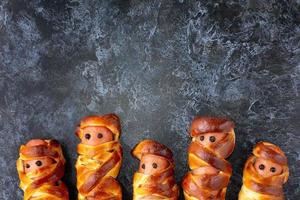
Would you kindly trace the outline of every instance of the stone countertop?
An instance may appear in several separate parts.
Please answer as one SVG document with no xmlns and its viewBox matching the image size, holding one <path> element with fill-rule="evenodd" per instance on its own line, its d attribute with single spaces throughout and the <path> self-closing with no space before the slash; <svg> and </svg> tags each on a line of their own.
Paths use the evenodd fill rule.
<svg viewBox="0 0 300 200">
<path fill-rule="evenodd" d="M 118 179 L 123 186 L 124 200 L 132 199 L 132 177 L 139 163 L 130 156 L 130 151 L 136 143 L 145 138 L 155 139 L 165 144 L 173 150 L 176 163 L 176 179 L 179 184 L 183 176 L 188 171 L 186 150 L 190 142 L 187 130 L 191 121 L 195 115 L 227 116 L 236 122 L 236 146 L 233 154 L 229 159 L 234 168 L 226 199 L 235 200 L 241 187 L 243 166 L 257 141 L 270 141 L 280 146 L 288 156 L 290 169 L 290 178 L 285 187 L 286 200 L 300 199 L 299 173 L 300 163 L 299 104 L 300 40 L 300 1 L 271 1 L 267 0 L 231 1 L 192 1 L 182 0 L 172 1 L 154 0 L 150 1 L 132 0 L 125 1 L 65 0 L 48 1 L 0 0 L 0 136 L 0 199 L 10 200 L 22 199 L 23 193 L 18 187 L 18 178 L 15 166 L 19 146 L 32 138 L 55 138 L 62 144 L 67 163 L 67 168 L 64 180 L 69 188 L 71 199 L 76 199 L 76 179 L 75 175 L 76 147 L 79 141 L 74 134 L 75 127 L 83 116 L 91 114 L 101 114 L 115 112 L 121 117 L 123 130 L 121 140 L 124 150 L 124 161 L 121 173 Z"/>
</svg>

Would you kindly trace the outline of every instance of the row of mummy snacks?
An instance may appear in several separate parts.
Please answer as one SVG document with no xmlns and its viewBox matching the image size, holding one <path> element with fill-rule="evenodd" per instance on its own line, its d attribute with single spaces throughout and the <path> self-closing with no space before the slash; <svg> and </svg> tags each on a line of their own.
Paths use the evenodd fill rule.
<svg viewBox="0 0 300 200">
<path fill-rule="evenodd" d="M 76 130 L 76 134 L 80 141 L 77 150 L 79 155 L 76 164 L 77 178 L 78 200 L 122 200 L 122 188 L 116 179 L 119 173 L 122 163 L 122 148 L 119 141 L 121 132 L 120 120 L 114 113 L 100 116 L 89 116 L 82 119 Z M 191 170 L 183 177 L 182 186 L 185 200 L 224 200 L 232 172 L 232 165 L 226 160 L 234 150 L 235 140 L 234 123 L 228 119 L 209 117 L 196 117 L 192 122 L 189 131 L 192 141 L 188 149 L 188 163 Z M 65 161 L 60 144 L 55 140 L 48 140 L 34 139 L 20 147 L 20 154 L 16 164 L 20 180 L 20 187 L 24 192 L 24 200 L 68 200 L 69 196 L 67 188 L 61 180 L 64 174 Z M 131 152 L 133 157 L 137 158 L 140 162 L 138 171 L 134 173 L 133 182 L 133 200 L 175 200 L 179 198 L 179 189 L 174 176 L 175 166 L 172 151 L 164 145 L 154 140 L 143 140 L 135 146 Z M 239 194 L 238 200 L 284 200 L 283 185 L 287 180 L 289 174 L 286 156 L 278 146 L 267 142 L 260 142 L 253 148 L 253 153 L 246 162 L 243 174 L 243 185 Z"/>
</svg>

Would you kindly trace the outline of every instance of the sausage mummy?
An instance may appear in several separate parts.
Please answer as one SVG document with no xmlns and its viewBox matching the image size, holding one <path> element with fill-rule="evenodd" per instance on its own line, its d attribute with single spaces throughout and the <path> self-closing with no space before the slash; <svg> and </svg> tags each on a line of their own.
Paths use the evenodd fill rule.
<svg viewBox="0 0 300 200">
<path fill-rule="evenodd" d="M 20 187 L 24 192 L 24 200 L 41 200 L 39 199 L 48 200 L 68 200 L 69 198 L 67 187 L 65 185 L 60 179 L 63 177 L 64 173 L 65 161 L 60 144 L 55 140 L 47 140 L 36 139 L 30 140 L 27 144 L 20 146 L 20 152 L 19 157 L 17 161 L 17 170 L 19 175 L 20 181 Z"/>
<path fill-rule="evenodd" d="M 174 165 L 173 156 L 171 150 L 164 145 L 152 140 L 144 140 L 135 146 L 132 152 L 133 156 L 140 160 L 139 170 L 134 174 L 133 181 L 133 188 L 134 192 L 133 196 L 133 200 L 162 200 L 160 199 L 169 200 L 177 200 L 179 193 L 178 187 L 176 184 L 174 177 Z"/>
<path fill-rule="evenodd" d="M 118 116 L 114 114 L 109 114 L 101 116 L 89 116 L 82 119 L 75 134 L 80 138 L 81 142 L 77 147 L 77 151 L 79 155 L 76 163 L 77 177 L 78 200 L 106 200 L 110 199 L 117 200 L 122 200 L 122 192 L 121 187 L 115 178 L 118 176 L 122 161 L 122 149 L 119 142 L 119 138 L 121 131 L 120 122 Z"/>
<path fill-rule="evenodd" d="M 253 155 L 248 158 L 245 165 L 243 175 L 243 185 L 239 194 L 239 200 L 284 200 L 283 185 L 288 179 L 289 171 L 286 157 L 283 151 L 277 146 L 273 144 L 266 142 L 260 142 L 253 148 Z"/>
<path fill-rule="evenodd" d="M 192 138 L 192 142 L 189 147 L 188 152 L 188 163 L 191 171 L 187 173 L 183 179 L 182 185 L 184 192 L 185 200 L 205 200 L 209 199 L 214 200 L 224 200 L 226 193 L 228 183 L 232 173 L 232 169 L 231 164 L 227 161 L 225 159 L 230 156 L 234 149 L 235 143 L 234 123 L 231 121 L 226 119 L 209 117 L 196 117 L 192 122 L 190 129 L 190 134 Z"/>
</svg>

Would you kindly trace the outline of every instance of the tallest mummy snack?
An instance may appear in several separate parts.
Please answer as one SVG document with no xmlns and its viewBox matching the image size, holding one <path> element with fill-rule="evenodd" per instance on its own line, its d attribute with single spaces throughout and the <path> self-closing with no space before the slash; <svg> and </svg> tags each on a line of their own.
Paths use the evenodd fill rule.
<svg viewBox="0 0 300 200">
<path fill-rule="evenodd" d="M 108 114 L 101 116 L 89 116 L 82 119 L 78 128 L 77 127 L 76 135 L 81 139 L 81 143 L 78 145 L 77 150 L 79 156 L 76 163 L 77 177 L 78 200 L 122 200 L 122 195 L 120 184 L 115 179 L 118 175 L 120 170 L 122 159 L 122 149 L 119 141 L 120 131 L 121 133 L 120 122 L 118 116 L 114 114 Z"/>
<path fill-rule="evenodd" d="M 188 160 L 191 171 L 187 173 L 183 180 L 182 185 L 184 192 L 185 200 L 225 200 L 226 191 L 232 171 L 231 164 L 225 160 L 233 151 L 235 144 L 234 122 L 226 119 L 209 117 L 196 117 L 191 124 L 190 133 L 192 138 L 192 142 L 188 150 Z"/>
</svg>

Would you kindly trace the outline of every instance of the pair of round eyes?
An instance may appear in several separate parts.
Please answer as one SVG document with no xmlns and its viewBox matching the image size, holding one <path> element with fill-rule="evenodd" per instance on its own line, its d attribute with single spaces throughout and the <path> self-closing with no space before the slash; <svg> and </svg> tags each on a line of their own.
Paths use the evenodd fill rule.
<svg viewBox="0 0 300 200">
<path fill-rule="evenodd" d="M 42 162 L 40 161 L 36 161 L 35 163 L 38 167 L 42 166 Z M 28 164 L 27 163 L 25 167 L 27 168 L 30 168 L 30 165 Z"/>
<path fill-rule="evenodd" d="M 152 163 L 152 166 L 155 170 L 158 166 L 157 163 Z M 145 169 L 145 164 L 142 164 L 142 168 Z"/>
<path fill-rule="evenodd" d="M 214 136 L 210 136 L 209 139 L 209 141 L 213 143 L 214 142 L 216 141 L 216 137 Z M 201 135 L 203 136 L 200 136 L 200 141 L 204 141 L 205 137 L 206 136 Z"/>
<path fill-rule="evenodd" d="M 85 137 L 88 141 L 91 137 L 91 134 L 87 133 L 86 132 Z M 102 133 L 98 133 L 97 136 L 97 138 L 101 139 L 103 136 L 103 134 Z"/>
<path fill-rule="evenodd" d="M 264 170 L 265 169 L 265 165 L 264 164 L 260 164 L 259 167 L 260 170 Z M 274 173 L 276 172 L 276 168 L 275 167 L 271 167 L 270 170 L 273 174 Z"/>
</svg>

